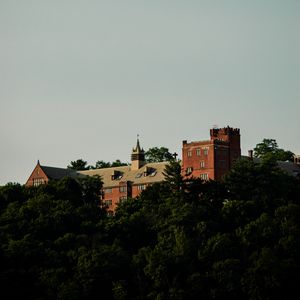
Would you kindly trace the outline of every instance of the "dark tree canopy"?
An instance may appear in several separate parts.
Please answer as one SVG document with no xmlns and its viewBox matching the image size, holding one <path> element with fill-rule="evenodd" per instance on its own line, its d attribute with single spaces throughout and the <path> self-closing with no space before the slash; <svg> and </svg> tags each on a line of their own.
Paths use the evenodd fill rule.
<svg viewBox="0 0 300 300">
<path fill-rule="evenodd" d="M 145 152 L 145 158 L 147 162 L 157 162 L 170 161 L 174 160 L 174 156 L 170 153 L 168 148 L 164 147 L 152 147 L 154 148 L 149 148 L 148 151 Z"/>
<path fill-rule="evenodd" d="M 123 162 L 118 159 L 117 159 L 113 162 L 106 162 L 102 160 L 96 162 L 95 166 L 91 166 L 92 169 L 107 168 L 114 167 L 125 166 L 129 164 Z"/>
<path fill-rule="evenodd" d="M 294 154 L 290 151 L 279 148 L 277 143 L 275 139 L 262 139 L 264 140 L 260 143 L 255 146 L 254 151 L 254 157 L 256 157 L 264 159 L 272 159 L 278 161 L 293 161 Z"/>
<path fill-rule="evenodd" d="M 77 170 L 88 170 L 90 168 L 87 164 L 87 161 L 85 161 L 82 159 L 78 159 L 75 161 L 71 161 L 70 165 L 66 166 L 70 169 Z"/>
<path fill-rule="evenodd" d="M 122 162 L 118 159 L 117 159 L 113 162 L 106 162 L 102 160 L 97 161 L 95 165 L 89 165 L 86 163 L 88 162 L 81 159 L 79 159 L 75 161 L 71 161 L 70 165 L 68 165 L 69 170 L 70 169 L 79 170 L 86 170 L 93 169 L 106 168 L 122 166 L 125 166 L 129 164 Z"/>
<path fill-rule="evenodd" d="M 271 300 L 296 299 L 299 287 L 300 254 L 300 180 L 282 172 L 274 161 L 264 160 L 259 165 L 250 160 L 239 160 L 222 182 L 201 180 L 192 178 L 187 179 L 181 178 L 181 165 L 173 160 L 165 169 L 166 181 L 151 185 L 135 199 L 128 199 L 120 203 L 114 216 L 110 216 L 99 207 L 101 182 L 98 177 L 86 177 L 79 180 L 67 178 L 44 185 L 28 188 L 13 183 L 0 188 L 0 292 L 3 299 L 111 299 L 194 300 L 203 299 L 214 300 L 267 299 Z"/>
</svg>

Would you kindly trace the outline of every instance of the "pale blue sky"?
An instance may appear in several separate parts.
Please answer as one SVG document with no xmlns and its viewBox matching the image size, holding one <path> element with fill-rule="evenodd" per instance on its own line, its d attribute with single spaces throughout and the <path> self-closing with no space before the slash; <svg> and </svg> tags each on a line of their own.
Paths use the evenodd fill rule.
<svg viewBox="0 0 300 300">
<path fill-rule="evenodd" d="M 139 132 L 142 147 L 164 146 L 180 154 L 182 140 L 200 140 L 209 138 L 209 129 L 215 124 L 221 127 L 228 125 L 241 128 L 242 154 L 246 153 L 264 138 L 275 138 L 281 147 L 300 154 L 300 0 L 234 0 L 160 1 L 42 0 L 0 0 L 0 185 L 10 181 L 24 183 L 39 159 L 43 165 L 66 167 L 71 160 L 82 158 L 92 165 L 98 160 L 110 161 L 118 159 L 129 162 L 131 149 Z"/>
</svg>

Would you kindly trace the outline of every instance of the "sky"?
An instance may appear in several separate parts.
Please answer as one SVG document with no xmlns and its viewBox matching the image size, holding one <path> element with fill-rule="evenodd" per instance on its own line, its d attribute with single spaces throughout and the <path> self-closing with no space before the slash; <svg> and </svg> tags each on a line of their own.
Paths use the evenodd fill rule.
<svg viewBox="0 0 300 300">
<path fill-rule="evenodd" d="M 240 128 L 242 154 L 245 154 L 264 138 L 274 138 L 280 147 L 300 155 L 300 0 L 153 0 L 149 1 L 137 0 L 87 0 L 0 0 L 0 186 L 10 182 L 25 183 L 39 158 L 42 165 L 66 167 L 71 161 L 82 158 L 92 165 L 98 160 L 111 161 L 118 159 L 130 163 L 131 148 L 135 145 L 137 134 L 144 149 L 163 146 L 174 152 L 181 154 L 182 140 L 195 141 L 209 139 L 209 129 L 214 126 L 223 127 L 228 126 Z"/>
</svg>

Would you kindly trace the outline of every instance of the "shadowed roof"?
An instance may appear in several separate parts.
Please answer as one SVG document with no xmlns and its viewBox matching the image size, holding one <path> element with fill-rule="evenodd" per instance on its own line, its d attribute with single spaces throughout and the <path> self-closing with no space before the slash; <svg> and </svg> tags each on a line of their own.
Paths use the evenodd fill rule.
<svg viewBox="0 0 300 300">
<path fill-rule="evenodd" d="M 77 172 L 74 170 L 65 168 L 61 168 L 45 166 L 40 166 L 45 173 L 49 179 L 53 179 L 57 180 L 67 176 L 68 177 L 77 177 Z"/>
</svg>

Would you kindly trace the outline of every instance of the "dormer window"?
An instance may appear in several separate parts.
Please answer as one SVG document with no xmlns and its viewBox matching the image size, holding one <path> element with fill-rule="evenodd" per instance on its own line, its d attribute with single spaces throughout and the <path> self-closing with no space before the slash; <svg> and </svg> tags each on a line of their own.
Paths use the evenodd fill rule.
<svg viewBox="0 0 300 300">
<path fill-rule="evenodd" d="M 116 170 L 114 170 L 111 176 L 111 180 L 120 180 L 123 176 L 121 172 Z"/>
<path fill-rule="evenodd" d="M 151 167 L 147 167 L 147 165 L 144 169 L 143 174 L 145 176 L 147 176 L 153 172 L 153 169 Z"/>
<path fill-rule="evenodd" d="M 149 176 L 154 177 L 157 173 L 156 169 L 151 167 L 148 167 L 146 166 L 143 171 L 143 176 Z"/>
<path fill-rule="evenodd" d="M 149 175 L 150 177 L 154 177 L 157 173 L 157 171 L 156 170 L 152 171 Z"/>
</svg>

